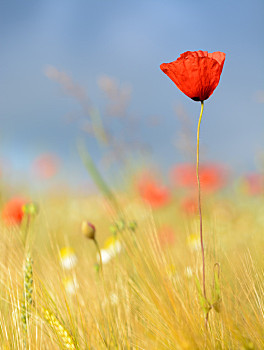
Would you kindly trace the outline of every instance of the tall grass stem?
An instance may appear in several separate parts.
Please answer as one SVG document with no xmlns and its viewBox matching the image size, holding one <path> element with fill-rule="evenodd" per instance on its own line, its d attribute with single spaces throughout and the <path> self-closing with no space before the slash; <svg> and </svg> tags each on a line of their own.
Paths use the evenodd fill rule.
<svg viewBox="0 0 264 350">
<path fill-rule="evenodd" d="M 85 148 L 85 146 L 84 142 L 80 141 L 78 143 L 78 148 L 79 154 L 83 163 L 97 187 L 109 201 L 113 206 L 115 208 L 116 212 L 120 212 L 120 208 L 119 207 L 116 199 L 113 193 L 110 189 L 107 183 L 105 182 L 97 168 L 92 158 L 88 152 Z"/>
</svg>

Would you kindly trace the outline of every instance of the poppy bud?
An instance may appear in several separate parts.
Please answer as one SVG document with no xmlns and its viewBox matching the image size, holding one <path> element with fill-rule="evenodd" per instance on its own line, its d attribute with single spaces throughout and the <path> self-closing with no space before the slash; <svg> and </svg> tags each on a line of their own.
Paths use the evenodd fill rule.
<svg viewBox="0 0 264 350">
<path fill-rule="evenodd" d="M 96 229 L 94 225 L 87 221 L 83 221 L 81 226 L 81 230 L 83 234 L 86 238 L 94 240 L 95 238 Z"/>
<path fill-rule="evenodd" d="M 36 203 L 32 202 L 28 202 L 30 203 L 27 203 L 22 207 L 23 213 L 29 215 L 33 216 L 37 215 L 39 211 L 39 207 Z"/>
</svg>

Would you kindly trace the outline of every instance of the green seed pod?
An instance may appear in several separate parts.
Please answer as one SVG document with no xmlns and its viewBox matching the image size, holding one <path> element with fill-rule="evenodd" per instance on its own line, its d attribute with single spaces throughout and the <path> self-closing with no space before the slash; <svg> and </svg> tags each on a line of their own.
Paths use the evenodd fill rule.
<svg viewBox="0 0 264 350">
<path fill-rule="evenodd" d="M 116 225 L 114 224 L 109 227 L 110 231 L 113 235 L 116 235 L 118 230 Z"/>
<path fill-rule="evenodd" d="M 131 231 L 135 232 L 137 227 L 137 225 L 136 221 L 133 221 L 129 222 L 128 226 Z"/>
<path fill-rule="evenodd" d="M 125 221 L 123 219 L 119 219 L 121 220 L 116 221 L 116 225 L 119 231 L 123 231 L 125 228 Z"/>
<path fill-rule="evenodd" d="M 33 202 L 28 202 L 30 203 L 26 203 L 23 207 L 23 209 L 22 207 L 24 213 L 28 215 L 35 216 L 39 213 L 39 208 L 38 204 Z"/>
</svg>

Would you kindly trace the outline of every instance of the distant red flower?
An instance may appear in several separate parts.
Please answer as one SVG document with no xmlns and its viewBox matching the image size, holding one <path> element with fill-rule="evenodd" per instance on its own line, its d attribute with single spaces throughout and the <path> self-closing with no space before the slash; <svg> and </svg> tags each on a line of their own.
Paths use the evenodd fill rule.
<svg viewBox="0 0 264 350">
<path fill-rule="evenodd" d="M 180 56 L 177 60 L 170 63 L 165 63 L 161 64 L 160 68 L 176 85 L 185 95 L 196 101 L 203 101 L 209 98 L 213 93 L 219 82 L 225 59 L 225 53 L 221 52 L 207 53 L 209 52 L 200 50 L 195 52 L 188 51 L 180 55 Z"/>
<path fill-rule="evenodd" d="M 162 227 L 158 233 L 158 238 L 162 247 L 168 245 L 172 245 L 175 241 L 175 235 L 174 230 L 170 227 L 164 226 L 166 227 Z"/>
<path fill-rule="evenodd" d="M 225 185 L 226 181 L 226 171 L 221 166 L 214 164 L 205 164 L 200 166 L 199 170 L 199 174 L 201 186 L 202 189 L 208 191 L 215 191 L 221 189 Z M 182 187 L 189 188 L 193 188 L 197 186 L 196 169 L 195 165 L 186 163 L 187 164 L 180 164 L 174 167 L 171 172 L 172 178 L 175 184 Z"/>
<path fill-rule="evenodd" d="M 168 189 L 157 181 L 148 175 L 145 174 L 145 175 L 141 177 L 137 185 L 140 196 L 151 205 L 154 207 L 160 207 L 168 203 L 170 199 L 170 194 Z"/>
<path fill-rule="evenodd" d="M 246 192 L 251 195 L 255 195 L 262 194 L 264 193 L 264 176 L 261 174 L 255 173 L 254 173 L 247 175 L 244 180 L 246 187 Z"/>
<path fill-rule="evenodd" d="M 6 225 L 19 225 L 22 221 L 24 215 L 23 211 L 23 207 L 28 201 L 22 198 L 13 198 L 7 202 L 3 208 L 2 213 L 2 218 Z"/>
<path fill-rule="evenodd" d="M 205 190 L 212 191 L 216 191 L 222 188 L 226 183 L 226 172 L 221 166 L 215 165 L 211 164 L 213 165 L 205 165 L 200 167 L 200 177 L 201 187 Z"/>
<path fill-rule="evenodd" d="M 59 163 L 58 159 L 54 155 L 46 153 L 41 155 L 35 160 L 33 164 L 33 168 L 34 172 L 38 175 L 39 178 L 43 179 L 47 179 L 51 178 L 57 173 L 59 165 Z"/>
<path fill-rule="evenodd" d="M 192 196 L 188 196 L 188 197 L 183 198 L 180 204 L 182 210 L 187 214 L 196 214 L 198 211 L 198 203 L 197 198 L 196 198 Z"/>
<path fill-rule="evenodd" d="M 196 170 L 196 169 L 195 165 L 187 163 L 183 163 L 185 164 L 179 164 L 173 167 L 171 171 L 171 176 L 174 183 L 178 186 L 190 188 L 188 187 L 194 187 L 197 185 Z"/>
</svg>

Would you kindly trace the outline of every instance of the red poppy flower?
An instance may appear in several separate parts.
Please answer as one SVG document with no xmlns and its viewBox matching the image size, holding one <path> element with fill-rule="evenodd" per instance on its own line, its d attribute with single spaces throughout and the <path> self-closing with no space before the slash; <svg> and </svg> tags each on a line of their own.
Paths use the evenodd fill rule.
<svg viewBox="0 0 264 350">
<path fill-rule="evenodd" d="M 8 225 L 19 225 L 22 221 L 24 215 L 23 208 L 23 207 L 28 201 L 22 198 L 14 198 L 12 199 L 6 203 L 2 211 L 2 218 L 4 222 Z"/>
<path fill-rule="evenodd" d="M 253 195 L 263 194 L 264 192 L 264 176 L 261 174 L 256 173 L 252 173 L 252 174 L 247 175 L 244 180 L 245 185 L 245 189 L 248 194 Z"/>
<path fill-rule="evenodd" d="M 198 211 L 198 203 L 197 198 L 193 197 L 195 196 L 189 196 L 191 197 L 187 197 L 183 198 L 180 204 L 181 205 L 181 209 L 187 214 L 191 214 L 189 215 L 196 214 Z"/>
<path fill-rule="evenodd" d="M 48 154 L 43 154 L 38 157 L 34 162 L 33 165 L 33 169 L 34 171 L 40 179 L 49 179 L 51 178 L 57 173 L 59 165 L 59 162 L 57 158 L 51 154 L 46 153 Z"/>
<path fill-rule="evenodd" d="M 160 207 L 168 203 L 170 196 L 168 189 L 157 181 L 152 178 L 148 175 L 144 175 L 139 181 L 137 185 L 138 185 L 138 190 L 141 197 L 151 205 L 154 207 Z"/>
<path fill-rule="evenodd" d="M 226 171 L 220 165 L 212 164 L 204 164 L 200 166 L 199 173 L 200 181 L 202 189 L 208 191 L 212 192 L 218 190 L 224 186 L 226 182 Z M 186 163 L 188 164 L 182 164 L 175 166 L 172 170 L 171 175 L 172 173 L 172 178 L 176 185 L 187 188 L 193 188 L 197 186 L 196 169 L 195 165 Z"/>
<path fill-rule="evenodd" d="M 188 51 L 180 55 L 180 56 L 177 60 L 170 63 L 165 63 L 161 64 L 160 68 L 176 85 L 182 92 L 195 101 L 204 101 L 210 97 L 217 86 L 219 82 L 225 59 L 225 53 L 221 52 L 208 53 L 207 51 Z"/>
</svg>

